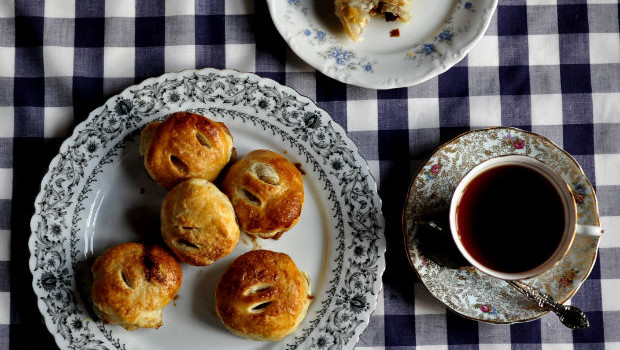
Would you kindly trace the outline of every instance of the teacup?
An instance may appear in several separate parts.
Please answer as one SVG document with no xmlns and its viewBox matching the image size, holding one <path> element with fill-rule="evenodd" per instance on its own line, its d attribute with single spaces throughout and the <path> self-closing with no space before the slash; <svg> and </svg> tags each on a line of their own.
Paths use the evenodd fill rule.
<svg viewBox="0 0 620 350">
<path fill-rule="evenodd" d="M 559 173 L 546 164 L 531 157 L 522 155 L 506 155 L 489 159 L 477 165 L 464 176 L 457 186 L 452 198 L 449 213 L 449 222 L 453 240 L 459 250 L 469 263 L 484 273 L 501 279 L 512 280 L 523 279 L 536 276 L 550 269 L 560 261 L 570 249 L 576 234 L 599 236 L 603 231 L 599 226 L 578 225 L 577 205 L 570 187 Z"/>
</svg>

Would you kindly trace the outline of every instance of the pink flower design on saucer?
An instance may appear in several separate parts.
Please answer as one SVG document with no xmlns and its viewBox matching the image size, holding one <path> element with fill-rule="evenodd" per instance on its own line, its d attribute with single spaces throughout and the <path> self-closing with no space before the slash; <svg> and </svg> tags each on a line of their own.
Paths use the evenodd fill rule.
<svg viewBox="0 0 620 350">
<path fill-rule="evenodd" d="M 488 314 L 496 314 L 500 312 L 495 307 L 490 304 L 486 303 L 477 303 L 473 306 L 478 309 L 482 312 Z"/>
<path fill-rule="evenodd" d="M 432 165 L 430 169 L 427 173 L 427 180 L 431 180 L 437 177 L 442 169 L 442 165 L 440 160 L 436 164 Z"/>
<path fill-rule="evenodd" d="M 561 287 L 568 287 L 573 285 L 574 280 L 577 276 L 578 271 L 574 269 L 570 269 L 572 270 L 567 271 L 563 276 L 559 278 L 558 283 Z"/>
<path fill-rule="evenodd" d="M 582 205 L 585 201 L 586 195 L 587 195 L 586 190 L 583 184 L 579 183 L 574 183 L 573 186 L 573 196 L 575 200 L 575 201 L 578 205 Z"/>
<path fill-rule="evenodd" d="M 520 136 L 511 134 L 509 133 L 510 134 L 506 134 L 503 138 L 505 144 L 512 146 L 513 150 L 519 150 L 524 148 L 525 146 L 525 140 L 523 140 Z"/>
</svg>

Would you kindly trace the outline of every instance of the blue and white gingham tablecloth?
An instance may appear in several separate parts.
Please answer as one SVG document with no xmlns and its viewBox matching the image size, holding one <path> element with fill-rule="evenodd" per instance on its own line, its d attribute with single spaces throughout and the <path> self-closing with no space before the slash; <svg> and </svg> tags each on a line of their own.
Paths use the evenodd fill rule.
<svg viewBox="0 0 620 350">
<path fill-rule="evenodd" d="M 80 0 L 0 0 L 0 349 L 57 349 L 42 320 L 31 285 L 27 244 L 34 200 L 50 161 L 74 126 L 108 98 L 130 85 L 166 72 L 201 67 L 232 68 L 268 77 L 293 88 L 312 99 L 346 129 L 368 161 L 381 189 L 388 247 L 384 287 L 377 308 L 356 348 L 362 349 L 620 349 L 620 42 L 619 5 L 617 0 L 501 0 L 486 35 L 463 61 L 440 76 L 414 87 L 380 91 L 345 85 L 316 72 L 292 53 L 274 27 L 264 1 L 132 0 L 84 1 Z M 513 126 L 539 133 L 553 140 L 576 158 L 597 190 L 603 226 L 607 229 L 592 274 L 571 301 L 588 313 L 592 327 L 575 332 L 564 328 L 553 314 L 531 322 L 512 325 L 490 325 L 465 319 L 447 310 L 419 283 L 405 256 L 400 224 L 403 203 L 410 178 L 434 148 L 466 130 L 497 125 Z"/>
</svg>

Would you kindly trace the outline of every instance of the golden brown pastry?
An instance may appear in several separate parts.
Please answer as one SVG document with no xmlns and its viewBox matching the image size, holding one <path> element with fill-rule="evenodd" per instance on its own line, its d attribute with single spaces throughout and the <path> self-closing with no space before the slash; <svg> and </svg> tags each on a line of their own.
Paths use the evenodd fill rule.
<svg viewBox="0 0 620 350">
<path fill-rule="evenodd" d="M 239 227 L 236 221 L 234 209 L 227 196 L 220 191 L 215 185 L 205 179 L 191 179 L 178 184 L 166 196 L 161 207 L 161 231 L 163 239 L 177 257 L 182 261 L 192 265 L 206 266 L 229 254 L 237 244 L 240 233 Z"/>
<path fill-rule="evenodd" d="M 230 198 L 236 213 L 240 226 L 246 233 L 264 238 L 278 239 L 280 235 L 294 226 L 299 221 L 304 201 L 304 192 L 302 176 L 298 168 L 281 155 L 268 150 L 254 150 L 233 164 L 226 174 L 222 183 L 223 192 Z"/>
<path fill-rule="evenodd" d="M 169 189 L 180 182 L 190 178 L 202 178 L 213 181 L 230 160 L 234 153 L 233 139 L 227 127 L 222 122 L 215 122 L 204 116 L 187 112 L 177 112 L 170 115 L 162 122 L 152 122 L 143 129 L 140 142 L 140 152 L 144 157 L 144 164 L 147 171 L 154 180 L 163 187 Z"/>
<path fill-rule="evenodd" d="M 345 30 L 352 40 L 357 41 L 362 39 L 361 35 L 371 16 L 378 17 L 384 17 L 386 21 L 393 21 L 398 19 L 400 22 L 407 23 L 411 20 L 410 12 L 411 4 L 411 0 L 335 0 L 334 3 L 336 16 L 338 17 Z"/>
<path fill-rule="evenodd" d="M 159 328 L 162 324 L 162 310 L 173 298 L 177 293 L 182 283 L 182 271 L 180 265 L 173 255 L 163 248 L 157 245 L 149 246 L 139 243 L 124 243 L 108 249 L 97 258 L 91 269 L 93 280 L 91 295 L 94 311 L 105 323 L 119 324 L 128 330 L 134 330 L 138 328 Z"/>
<path fill-rule="evenodd" d="M 308 277 L 299 271 L 292 259 L 287 254 L 264 250 L 255 250 L 246 253 L 237 258 L 227 269 L 218 284 L 216 290 L 216 313 L 226 327 L 234 334 L 251 339 L 273 341 L 278 340 L 295 331 L 305 316 L 312 299 Z"/>
</svg>

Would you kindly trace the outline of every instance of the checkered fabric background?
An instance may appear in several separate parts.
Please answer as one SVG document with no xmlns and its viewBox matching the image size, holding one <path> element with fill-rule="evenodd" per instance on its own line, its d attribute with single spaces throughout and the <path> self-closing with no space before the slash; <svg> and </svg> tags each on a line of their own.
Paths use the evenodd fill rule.
<svg viewBox="0 0 620 350">
<path fill-rule="evenodd" d="M 71 130 L 106 99 L 134 83 L 166 72 L 201 67 L 232 68 L 259 74 L 289 86 L 314 100 L 346 129 L 367 159 L 379 184 L 386 218 L 388 248 L 384 287 L 377 308 L 359 342 L 357 349 L 620 349 L 620 68 L 619 3 L 615 0 L 501 0 L 487 34 L 463 61 L 443 74 L 415 87 L 388 90 L 364 89 L 339 83 L 315 71 L 292 53 L 274 27 L 264 1 L 240 0 L 217 1 L 133 0 L 84 1 L 0 0 L 0 349 L 56 349 L 56 345 L 43 324 L 31 286 L 27 244 L 34 200 L 49 162 Z M 597 191 L 605 234 L 594 271 L 571 301 L 589 314 L 591 328 L 574 332 L 564 328 L 553 314 L 521 325 L 490 325 L 465 319 L 447 310 L 420 284 L 405 258 L 400 227 L 402 207 L 410 177 L 432 150 L 446 141 L 470 129 L 497 125 L 514 126 L 539 133 L 555 141 L 578 160 Z"/>
</svg>

